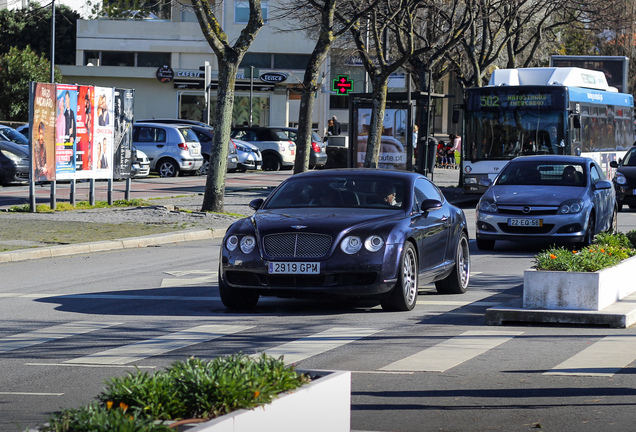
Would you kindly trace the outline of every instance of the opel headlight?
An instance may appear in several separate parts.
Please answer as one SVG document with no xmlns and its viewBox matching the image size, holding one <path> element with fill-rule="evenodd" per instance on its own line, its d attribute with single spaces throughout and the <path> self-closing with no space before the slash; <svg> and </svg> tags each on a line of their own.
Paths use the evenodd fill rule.
<svg viewBox="0 0 636 432">
<path fill-rule="evenodd" d="M 491 199 L 482 197 L 479 202 L 478 207 L 480 211 L 490 213 L 496 213 L 497 211 L 497 204 L 492 200 Z"/>
<path fill-rule="evenodd" d="M 581 212 L 583 209 L 583 202 L 579 198 L 574 200 L 569 200 L 561 204 L 557 213 L 560 214 L 573 214 Z"/>
</svg>

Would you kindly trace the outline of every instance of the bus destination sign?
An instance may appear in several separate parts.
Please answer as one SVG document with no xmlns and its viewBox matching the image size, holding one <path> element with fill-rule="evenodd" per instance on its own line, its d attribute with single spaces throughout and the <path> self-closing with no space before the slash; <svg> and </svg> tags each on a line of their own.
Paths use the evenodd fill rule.
<svg viewBox="0 0 636 432">
<path fill-rule="evenodd" d="M 552 105 L 551 93 L 520 93 L 494 92 L 496 93 L 480 94 L 479 105 L 482 108 L 530 108 L 551 107 Z"/>
</svg>

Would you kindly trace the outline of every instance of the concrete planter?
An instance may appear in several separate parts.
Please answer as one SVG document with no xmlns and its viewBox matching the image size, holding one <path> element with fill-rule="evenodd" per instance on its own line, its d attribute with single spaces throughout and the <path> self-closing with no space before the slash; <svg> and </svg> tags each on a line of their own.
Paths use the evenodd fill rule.
<svg viewBox="0 0 636 432">
<path fill-rule="evenodd" d="M 612 267 L 595 272 L 573 272 L 525 270 L 524 275 L 523 300 L 523 307 L 533 309 L 570 310 L 579 310 L 598 311 L 607 307 L 624 297 L 636 291 L 636 284 L 633 283 L 633 279 L 636 274 L 636 257 L 631 257 Z"/>
<path fill-rule="evenodd" d="M 242 410 L 228 414 L 197 426 L 188 430 L 188 432 L 244 432 L 265 431 L 288 432 L 350 432 L 351 382 L 351 372 L 347 371 L 311 373 L 312 377 L 316 375 L 321 377 L 293 392 L 284 394 L 268 405 L 251 410 Z"/>
</svg>

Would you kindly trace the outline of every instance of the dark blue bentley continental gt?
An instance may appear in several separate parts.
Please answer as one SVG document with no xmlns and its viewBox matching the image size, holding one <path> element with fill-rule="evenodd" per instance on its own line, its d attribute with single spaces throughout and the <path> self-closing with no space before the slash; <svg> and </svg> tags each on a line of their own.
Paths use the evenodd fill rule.
<svg viewBox="0 0 636 432">
<path fill-rule="evenodd" d="M 292 176 L 282 183 L 265 199 L 254 200 L 249 204 L 256 214 L 234 223 L 227 231 L 221 249 L 219 276 L 220 297 L 225 306 L 231 309 L 249 309 L 255 307 L 260 296 L 368 298 L 377 299 L 385 310 L 409 311 L 415 307 L 419 285 L 434 282 L 438 292 L 448 294 L 464 293 L 469 285 L 470 263 L 467 223 L 463 211 L 447 202 L 440 190 L 424 176 L 417 173 L 358 169 L 341 169 L 308 172 Z"/>
</svg>

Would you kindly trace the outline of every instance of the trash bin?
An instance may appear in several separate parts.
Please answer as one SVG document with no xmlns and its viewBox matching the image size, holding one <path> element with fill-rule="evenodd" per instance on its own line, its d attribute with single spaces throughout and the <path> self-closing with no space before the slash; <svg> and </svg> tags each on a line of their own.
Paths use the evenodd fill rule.
<svg viewBox="0 0 636 432">
<path fill-rule="evenodd" d="M 428 148 L 427 167 L 426 167 L 428 172 L 432 173 L 435 166 L 438 142 L 436 138 L 432 137 L 428 137 Z"/>
</svg>

